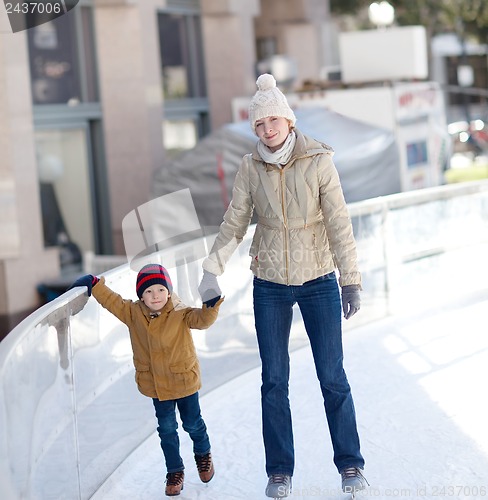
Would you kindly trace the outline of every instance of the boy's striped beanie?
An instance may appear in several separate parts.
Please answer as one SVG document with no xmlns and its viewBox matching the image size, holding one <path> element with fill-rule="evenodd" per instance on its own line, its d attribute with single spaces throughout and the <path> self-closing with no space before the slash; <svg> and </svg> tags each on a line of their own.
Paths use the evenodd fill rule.
<svg viewBox="0 0 488 500">
<path fill-rule="evenodd" d="M 166 269 L 162 266 L 158 264 L 147 264 L 138 273 L 136 284 L 136 291 L 139 298 L 140 299 L 147 288 L 155 284 L 159 284 L 164 286 L 168 289 L 169 293 L 172 293 L 172 283 L 169 275 Z"/>
</svg>

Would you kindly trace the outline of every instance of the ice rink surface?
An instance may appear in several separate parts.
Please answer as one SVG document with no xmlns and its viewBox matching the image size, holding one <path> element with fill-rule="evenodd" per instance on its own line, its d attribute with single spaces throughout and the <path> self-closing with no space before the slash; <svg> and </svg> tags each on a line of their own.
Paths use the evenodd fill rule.
<svg viewBox="0 0 488 500">
<path fill-rule="evenodd" d="M 371 324 L 347 329 L 344 333 L 345 366 L 354 396 L 363 453 L 366 461 L 365 474 L 371 486 L 356 498 L 469 499 L 488 497 L 488 427 L 486 423 L 486 385 L 488 366 L 488 292 L 464 296 L 463 300 L 424 313 L 393 316 Z M 178 498 L 215 500 L 236 499 L 263 499 L 267 480 L 264 468 L 264 453 L 261 435 L 260 370 L 258 366 L 207 392 L 203 391 L 201 399 L 202 413 L 209 431 L 216 471 L 214 479 L 206 485 L 199 481 L 188 435 L 180 428 L 181 451 L 186 465 L 184 489 Z M 290 396 L 294 428 L 296 465 L 291 499 L 345 499 L 350 497 L 340 491 L 340 477 L 332 463 L 332 450 L 321 396 L 309 347 L 305 345 L 292 351 L 291 360 Z M 92 498 L 96 500 L 145 500 L 166 498 L 164 494 L 165 467 L 156 431 L 132 453 Z M 213 377 L 205 368 L 205 352 L 201 352 L 204 381 Z M 219 321 L 212 328 L 218 331 Z"/>
</svg>

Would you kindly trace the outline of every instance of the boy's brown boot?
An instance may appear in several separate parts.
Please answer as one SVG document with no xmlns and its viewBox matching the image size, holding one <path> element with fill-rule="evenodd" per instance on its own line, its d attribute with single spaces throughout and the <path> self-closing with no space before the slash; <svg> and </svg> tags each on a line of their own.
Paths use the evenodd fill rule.
<svg viewBox="0 0 488 500">
<path fill-rule="evenodd" d="M 215 472 L 213 463 L 211 453 L 208 453 L 204 455 L 195 455 L 195 460 L 200 478 L 202 482 L 207 483 L 213 478 Z"/>
<path fill-rule="evenodd" d="M 166 485 L 165 494 L 168 496 L 178 496 L 183 489 L 184 473 L 183 471 L 179 471 L 172 473 L 167 473 L 166 478 Z"/>
</svg>

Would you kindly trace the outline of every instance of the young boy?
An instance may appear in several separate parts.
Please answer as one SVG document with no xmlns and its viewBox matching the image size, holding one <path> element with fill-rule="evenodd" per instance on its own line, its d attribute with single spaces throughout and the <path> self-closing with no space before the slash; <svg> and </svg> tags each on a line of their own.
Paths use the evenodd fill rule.
<svg viewBox="0 0 488 500">
<path fill-rule="evenodd" d="M 72 286 L 87 286 L 89 296 L 93 295 L 100 304 L 129 327 L 138 389 L 144 395 L 152 398 L 158 422 L 158 430 L 167 470 L 165 492 L 167 496 L 178 496 L 183 488 L 184 474 L 184 465 L 179 452 L 179 442 L 175 407 L 178 407 L 184 431 L 188 432 L 193 442 L 193 450 L 200 478 L 205 484 L 212 479 L 214 472 L 209 439 L 205 423 L 201 416 L 198 394 L 201 385 L 200 368 L 190 329 L 206 329 L 216 320 L 222 299 L 204 302 L 202 309 L 186 307 L 174 293 L 171 280 L 166 269 L 159 264 L 148 264 L 141 269 L 137 276 L 136 289 L 139 300 L 135 301 L 124 299 L 105 285 L 105 279 L 87 275 L 77 279 Z"/>
</svg>

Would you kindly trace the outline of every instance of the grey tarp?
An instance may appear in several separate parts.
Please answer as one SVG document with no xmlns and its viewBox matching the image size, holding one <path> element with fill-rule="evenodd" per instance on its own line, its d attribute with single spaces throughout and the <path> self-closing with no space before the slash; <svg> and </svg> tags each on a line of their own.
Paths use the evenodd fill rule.
<svg viewBox="0 0 488 500">
<path fill-rule="evenodd" d="M 394 132 L 357 121 L 323 108 L 302 108 L 295 111 L 297 118 L 297 126 L 303 133 L 329 145 L 335 150 L 334 161 L 338 170 L 347 202 L 353 202 L 384 195 L 400 192 L 400 162 Z M 204 138 L 192 149 L 182 154 L 172 161 L 165 164 L 155 174 L 152 194 L 154 198 L 185 188 L 189 188 L 202 227 L 219 226 L 230 199 L 233 182 L 243 156 L 250 151 L 258 138 L 251 131 L 248 121 L 227 124 Z"/>
</svg>

